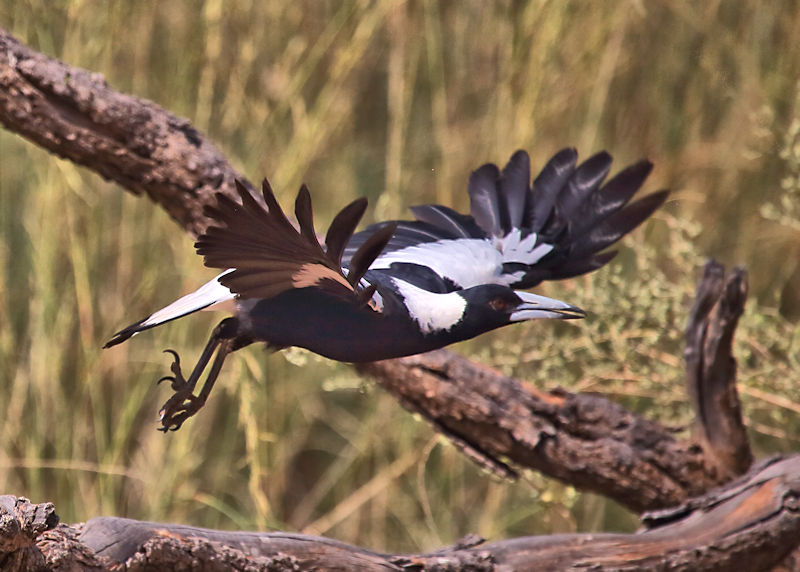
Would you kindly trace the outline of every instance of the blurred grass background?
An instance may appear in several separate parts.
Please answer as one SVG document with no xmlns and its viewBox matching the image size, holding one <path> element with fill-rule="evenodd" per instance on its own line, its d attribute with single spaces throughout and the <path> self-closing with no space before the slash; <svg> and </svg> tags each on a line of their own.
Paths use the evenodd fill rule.
<svg viewBox="0 0 800 572">
<path fill-rule="evenodd" d="M 690 420 L 682 373 L 681 338 L 699 269 L 707 256 L 749 267 L 752 295 L 736 341 L 744 411 L 758 455 L 800 449 L 800 359 L 797 323 L 800 313 L 800 13 L 797 1 L 645 2 L 240 1 L 127 2 L 0 0 L 0 24 L 31 46 L 68 63 L 101 73 L 117 89 L 153 100 L 202 129 L 252 181 L 268 175 L 283 201 L 291 201 L 301 181 L 309 184 L 322 229 L 340 206 L 358 196 L 370 197 L 369 218 L 407 216 L 406 206 L 435 201 L 467 210 L 466 177 L 480 163 L 505 161 L 516 148 L 527 148 L 537 167 L 562 146 L 576 145 L 583 157 L 605 148 L 615 156 L 617 169 L 645 155 L 657 164 L 646 189 L 674 188 L 673 200 L 628 240 L 614 264 L 591 276 L 546 286 L 541 291 L 594 311 L 590 319 L 574 324 L 531 323 L 493 333 L 454 349 L 545 388 L 599 391 L 652 418 L 681 428 Z M 165 436 L 156 431 L 156 411 L 170 391 L 153 383 L 167 372 L 170 358 L 159 350 L 174 347 L 190 363 L 219 317 L 204 315 L 167 325 L 108 352 L 99 349 L 111 333 L 196 287 L 212 275 L 194 254 L 191 240 L 159 209 L 7 132 L 0 130 L 0 492 L 53 501 L 65 523 L 106 514 L 223 528 L 297 530 L 327 535 L 382 551 L 429 550 L 474 531 L 489 538 L 569 531 L 632 530 L 638 520 L 613 503 L 531 473 L 513 485 L 484 474 L 388 396 L 343 366 L 297 350 L 271 356 L 252 346 L 229 359 L 209 405 L 179 432 Z"/>
</svg>

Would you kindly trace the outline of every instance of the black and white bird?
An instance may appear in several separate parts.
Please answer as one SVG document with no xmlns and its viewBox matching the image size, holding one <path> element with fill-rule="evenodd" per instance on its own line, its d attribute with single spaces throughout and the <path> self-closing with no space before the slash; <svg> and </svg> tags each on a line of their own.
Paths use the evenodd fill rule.
<svg viewBox="0 0 800 572">
<path fill-rule="evenodd" d="M 266 209 L 237 181 L 241 204 L 219 193 L 216 206 L 204 210 L 214 222 L 194 245 L 207 266 L 224 270 L 204 286 L 115 334 L 105 347 L 119 344 L 137 333 L 201 310 L 233 305 L 233 316 L 220 321 L 188 379 L 182 373 L 178 354 L 173 351 L 172 376 L 166 376 L 175 392 L 161 410 L 161 430 L 175 430 L 203 406 L 228 354 L 254 342 L 264 342 L 273 350 L 296 346 L 342 362 L 363 362 L 405 356 L 440 348 L 507 325 L 536 318 L 583 318 L 584 311 L 568 303 L 523 291 L 543 282 L 581 275 L 605 265 L 616 253 L 604 250 L 642 222 L 667 199 L 667 190 L 630 202 L 653 168 L 646 159 L 628 167 L 603 184 L 611 168 L 611 156 L 602 151 L 577 166 L 577 151 L 566 148 L 552 157 L 531 185 L 529 155 L 518 150 L 502 170 L 492 163 L 478 168 L 469 178 L 470 215 L 462 214 L 442 205 L 424 205 L 411 208 L 415 221 L 385 221 L 353 234 L 368 204 L 362 197 L 348 205 L 332 221 L 322 246 L 316 237 L 308 188 L 302 186 L 295 202 L 296 229 L 284 214 L 266 180 L 262 183 Z M 198 395 L 193 392 L 210 361 L 210 369 Z"/>
</svg>

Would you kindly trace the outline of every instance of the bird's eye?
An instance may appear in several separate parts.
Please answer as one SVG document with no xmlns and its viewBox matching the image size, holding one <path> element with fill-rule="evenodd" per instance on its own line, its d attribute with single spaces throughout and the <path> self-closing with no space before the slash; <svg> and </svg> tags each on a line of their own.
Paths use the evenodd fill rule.
<svg viewBox="0 0 800 572">
<path fill-rule="evenodd" d="M 505 299 L 501 298 L 495 298 L 489 301 L 489 305 L 493 310 L 501 312 L 506 310 L 508 307 L 508 303 Z"/>
</svg>

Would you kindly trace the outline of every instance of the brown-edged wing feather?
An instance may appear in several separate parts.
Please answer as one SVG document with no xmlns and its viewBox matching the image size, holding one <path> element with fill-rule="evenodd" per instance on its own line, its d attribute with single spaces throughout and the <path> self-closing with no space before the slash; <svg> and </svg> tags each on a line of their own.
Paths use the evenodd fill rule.
<svg viewBox="0 0 800 572">
<path fill-rule="evenodd" d="M 242 298 L 271 298 L 291 289 L 314 287 L 357 304 L 363 304 L 364 294 L 357 286 L 357 282 L 381 250 L 390 236 L 379 236 L 363 245 L 354 257 L 357 262 L 350 276 L 357 277 L 355 285 L 345 277 L 340 265 L 343 248 L 356 228 L 366 206 L 366 200 L 359 199 L 341 211 L 334 220 L 326 238 L 327 252 L 319 244 L 313 224 L 313 214 L 310 195 L 306 186 L 301 187 L 295 205 L 295 212 L 300 228 L 299 232 L 289 221 L 280 207 L 268 182 L 264 180 L 262 188 L 267 210 L 256 201 L 246 188 L 237 181 L 236 185 L 242 204 L 218 193 L 216 206 L 206 207 L 205 213 L 216 221 L 195 243 L 198 254 L 204 255 L 206 266 L 234 270 L 220 278 L 220 282 Z"/>
<path fill-rule="evenodd" d="M 319 249 L 319 244 L 313 222 L 313 215 L 311 197 L 308 189 L 304 183 L 300 189 L 295 204 L 295 215 L 299 225 L 301 234 L 310 245 L 316 245 Z"/>
<path fill-rule="evenodd" d="M 221 194 L 217 194 L 217 206 L 205 208 L 205 213 L 216 221 L 195 243 L 198 254 L 204 255 L 206 266 L 223 269 L 234 268 L 219 281 L 242 298 L 270 298 L 293 288 L 318 287 L 334 295 L 357 300 L 356 293 L 344 276 L 339 266 L 333 263 L 320 246 L 314 234 L 310 195 L 305 187 L 301 189 L 296 202 L 296 212 L 301 228 L 300 232 L 291 224 L 280 207 L 266 179 L 262 186 L 264 198 L 269 210 L 265 210 L 240 183 L 236 185 L 242 205 Z"/>
</svg>

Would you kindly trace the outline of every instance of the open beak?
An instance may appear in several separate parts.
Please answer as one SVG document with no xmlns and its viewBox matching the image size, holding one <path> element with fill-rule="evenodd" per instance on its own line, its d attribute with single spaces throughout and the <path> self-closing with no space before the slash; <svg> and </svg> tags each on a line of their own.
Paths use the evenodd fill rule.
<svg viewBox="0 0 800 572">
<path fill-rule="evenodd" d="M 515 291 L 515 294 L 524 301 L 510 314 L 510 321 L 515 322 L 539 318 L 574 319 L 584 318 L 587 315 L 585 311 L 577 307 L 558 300 L 522 291 Z"/>
</svg>

